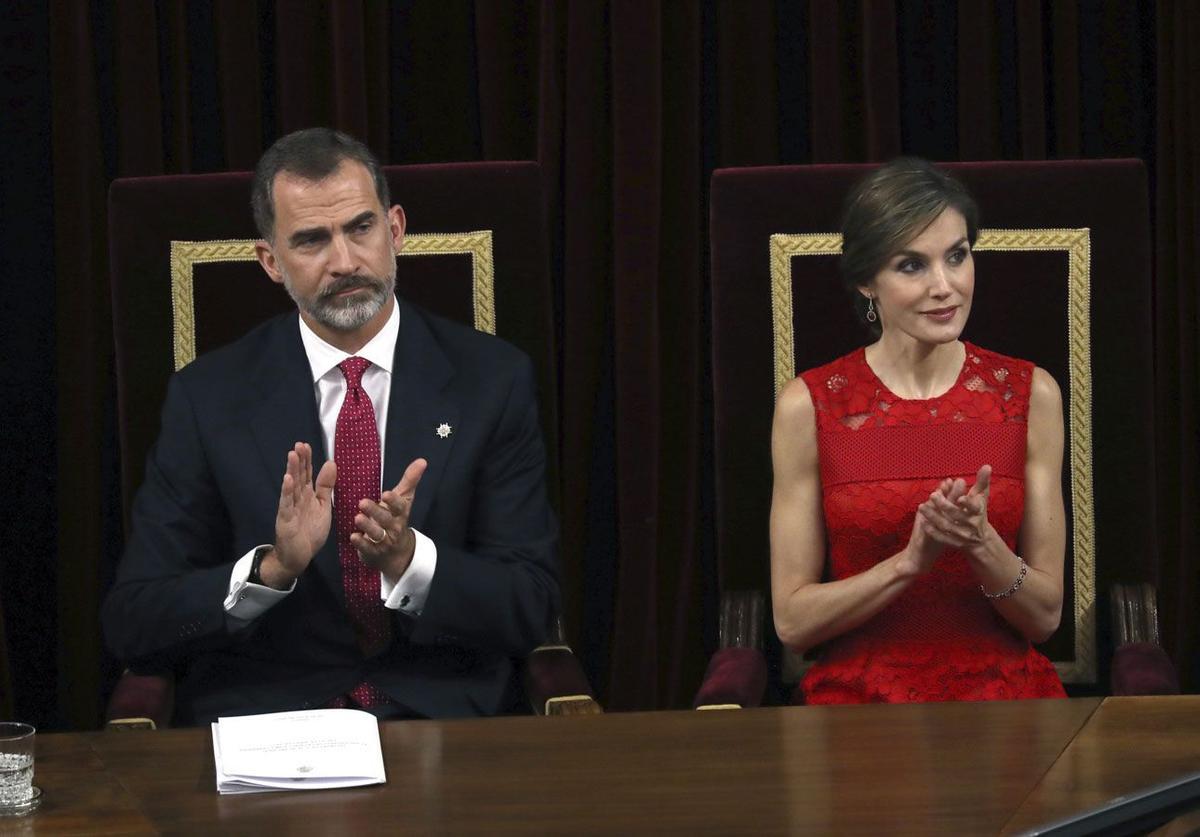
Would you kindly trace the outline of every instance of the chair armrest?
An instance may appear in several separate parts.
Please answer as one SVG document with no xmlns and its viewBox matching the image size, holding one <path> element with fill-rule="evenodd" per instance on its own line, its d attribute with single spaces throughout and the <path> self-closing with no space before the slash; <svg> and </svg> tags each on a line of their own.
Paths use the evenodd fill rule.
<svg viewBox="0 0 1200 837">
<path fill-rule="evenodd" d="M 1137 584 L 1113 584 L 1110 591 L 1110 599 L 1113 621 L 1114 646 L 1118 647 L 1125 643 L 1142 642 L 1160 645 L 1156 587 L 1148 582 Z"/>
<path fill-rule="evenodd" d="M 173 714 L 175 685 L 173 677 L 163 674 L 137 674 L 128 670 L 123 673 L 117 684 L 106 708 L 106 730 L 155 729 L 168 727 Z"/>
<path fill-rule="evenodd" d="M 525 690 L 534 713 L 540 715 L 601 714 L 603 710 L 596 700 L 581 666 L 570 648 L 565 645 L 544 645 L 534 650 L 524 662 L 524 679 Z"/>
<path fill-rule="evenodd" d="M 1114 584 L 1110 593 L 1115 641 L 1110 677 L 1111 693 L 1122 696 L 1176 694 L 1180 693 L 1180 680 L 1174 665 L 1159 643 L 1157 597 L 1154 585 L 1147 583 L 1134 584 Z"/>
<path fill-rule="evenodd" d="M 524 676 L 526 692 L 536 713 L 554 715 L 577 714 L 598 714 L 603 711 L 596 701 L 582 669 L 570 648 L 564 645 L 538 647 L 526 660 Z M 127 670 L 119 680 L 106 710 L 106 729 L 115 730 L 164 728 L 169 726 L 174 707 L 174 679 L 163 674 L 141 675 Z"/>
<path fill-rule="evenodd" d="M 697 709 L 735 708 L 757 707 L 761 704 L 767 681 L 767 666 L 763 654 L 755 648 L 731 647 L 719 649 L 710 660 L 702 684 L 696 695 L 693 706 Z"/>
<path fill-rule="evenodd" d="M 1111 690 L 1113 695 L 1119 696 L 1180 694 L 1180 684 L 1178 674 L 1170 658 L 1160 646 L 1147 642 L 1128 642 L 1119 646 L 1114 653 L 1111 669 Z"/>
<path fill-rule="evenodd" d="M 713 709 L 755 707 L 761 704 L 767 681 L 767 666 L 762 650 L 762 631 L 765 607 L 765 596 L 762 590 L 733 590 L 722 593 L 719 621 L 720 648 L 712 656 L 693 704 L 695 709 Z"/>
</svg>

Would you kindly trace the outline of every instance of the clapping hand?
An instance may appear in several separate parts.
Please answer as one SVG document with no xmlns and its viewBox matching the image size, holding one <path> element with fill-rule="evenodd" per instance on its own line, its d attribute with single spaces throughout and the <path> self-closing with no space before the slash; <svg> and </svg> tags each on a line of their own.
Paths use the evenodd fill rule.
<svg viewBox="0 0 1200 837">
<path fill-rule="evenodd" d="M 989 529 L 987 507 L 990 488 L 991 466 L 986 464 L 980 468 L 974 485 L 968 490 L 963 479 L 945 480 L 918 509 L 917 518 L 928 537 L 945 547 L 963 550 L 969 550 L 982 546 Z"/>
<path fill-rule="evenodd" d="M 305 443 L 297 443 L 287 456 L 287 466 L 282 482 L 275 528 L 275 556 L 288 582 L 302 573 L 328 538 L 332 516 L 332 494 L 337 472 L 336 466 L 332 460 L 325 462 L 314 480 L 313 475 L 311 446 Z"/>
<path fill-rule="evenodd" d="M 426 459 L 415 459 L 407 468 L 396 486 L 382 494 L 379 503 L 365 498 L 359 504 L 359 512 L 353 521 L 358 531 L 350 533 L 350 541 L 365 562 L 395 580 L 408 568 L 415 550 L 415 536 L 408 524 L 416 489 L 427 467 Z"/>
</svg>

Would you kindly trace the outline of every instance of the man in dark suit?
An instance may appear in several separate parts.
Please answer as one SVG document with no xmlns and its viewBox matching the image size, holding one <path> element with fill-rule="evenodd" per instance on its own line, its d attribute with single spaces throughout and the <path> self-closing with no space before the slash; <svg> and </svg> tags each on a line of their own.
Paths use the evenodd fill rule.
<svg viewBox="0 0 1200 837">
<path fill-rule="evenodd" d="M 252 201 L 260 233 L 259 260 L 270 279 L 285 286 L 298 308 L 180 370 L 169 384 L 160 433 L 134 506 L 131 536 L 102 614 L 109 646 L 121 659 L 180 669 L 176 719 L 198 724 L 219 716 L 325 706 L 362 706 L 382 715 L 439 717 L 494 714 L 511 704 L 512 660 L 537 646 L 558 606 L 556 526 L 545 496 L 543 449 L 529 359 L 503 341 L 431 315 L 394 297 L 395 254 L 403 244 L 405 217 L 401 206 L 391 206 L 380 165 L 363 144 L 329 129 L 311 129 L 286 136 L 265 153 L 256 170 Z"/>
</svg>

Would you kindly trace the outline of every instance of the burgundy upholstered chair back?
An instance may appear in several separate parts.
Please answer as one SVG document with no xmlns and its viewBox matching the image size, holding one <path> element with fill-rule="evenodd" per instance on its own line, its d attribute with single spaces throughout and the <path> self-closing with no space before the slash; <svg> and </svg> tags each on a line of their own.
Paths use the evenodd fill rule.
<svg viewBox="0 0 1200 837">
<path fill-rule="evenodd" d="M 294 307 L 283 288 L 271 282 L 252 258 L 256 234 L 250 209 L 250 172 L 122 179 L 113 182 L 109 196 L 109 230 L 124 507 L 127 519 L 131 500 L 142 479 L 144 458 L 157 433 L 167 380 L 172 371 L 204 352 L 235 339 L 266 318 Z M 385 167 L 393 202 L 404 206 L 408 222 L 405 247 L 398 260 L 397 287 L 401 296 L 436 313 L 497 334 L 531 355 L 537 373 L 550 468 L 549 486 L 556 486 L 555 402 L 556 382 L 551 289 L 539 173 L 535 162 L 493 162 Z"/>
<path fill-rule="evenodd" d="M 980 206 L 983 231 L 976 252 L 976 296 L 965 338 L 989 348 L 1035 361 L 1054 376 L 1063 391 L 1067 429 L 1063 485 L 1069 513 L 1065 603 L 1062 627 L 1044 648 L 1069 684 L 1106 682 L 1107 611 L 1098 600 L 1114 581 L 1151 580 L 1154 566 L 1152 397 L 1151 258 L 1146 172 L 1138 160 L 1088 161 L 957 163 L 944 166 L 964 182 Z M 719 170 L 713 174 L 711 196 L 713 349 L 718 560 L 723 588 L 768 587 L 768 514 L 771 488 L 770 433 L 774 395 L 785 380 L 869 342 L 837 273 L 841 205 L 850 187 L 871 166 L 827 165 Z"/>
</svg>

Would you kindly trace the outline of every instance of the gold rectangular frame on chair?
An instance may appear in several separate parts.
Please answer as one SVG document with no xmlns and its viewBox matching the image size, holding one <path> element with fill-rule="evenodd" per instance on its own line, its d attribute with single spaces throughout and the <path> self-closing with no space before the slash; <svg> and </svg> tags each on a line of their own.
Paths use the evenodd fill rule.
<svg viewBox="0 0 1200 837">
<path fill-rule="evenodd" d="M 196 358 L 196 344 L 194 294 L 194 269 L 197 264 L 256 261 L 255 246 L 258 239 L 233 239 L 202 241 L 171 241 L 170 253 L 172 291 L 174 364 L 177 371 Z M 492 230 L 455 233 L 422 233 L 406 235 L 398 257 L 466 254 L 472 257 L 473 324 L 476 330 L 496 335 L 495 294 L 495 270 Z"/>
<path fill-rule="evenodd" d="M 1071 500 L 1073 515 L 1074 658 L 1053 663 L 1065 683 L 1095 683 L 1097 675 L 1095 549 L 1095 527 L 1092 470 L 1092 404 L 1090 302 L 1090 228 L 1071 229 L 1004 229 L 980 230 L 974 251 L 1064 251 L 1067 255 L 1069 383 L 1068 391 Z M 792 257 L 812 255 L 839 255 L 843 241 L 839 233 L 787 234 L 781 233 L 770 236 L 769 244 L 774 357 L 774 397 L 796 375 L 794 352 L 792 275 Z M 804 662 L 788 651 L 785 661 L 785 677 L 795 679 L 804 667 Z"/>
</svg>

